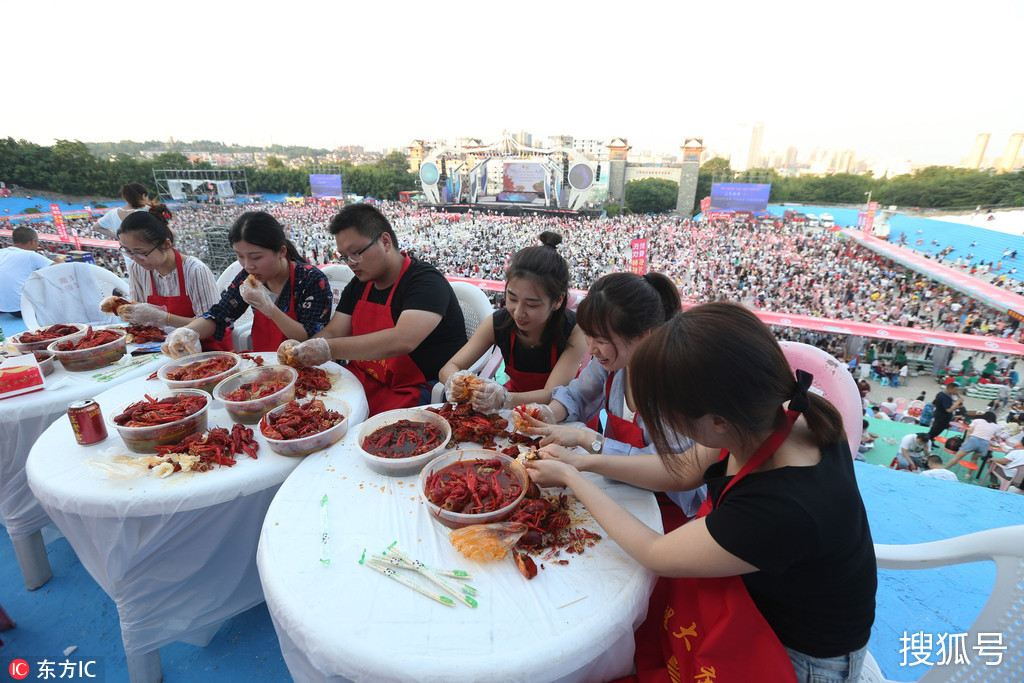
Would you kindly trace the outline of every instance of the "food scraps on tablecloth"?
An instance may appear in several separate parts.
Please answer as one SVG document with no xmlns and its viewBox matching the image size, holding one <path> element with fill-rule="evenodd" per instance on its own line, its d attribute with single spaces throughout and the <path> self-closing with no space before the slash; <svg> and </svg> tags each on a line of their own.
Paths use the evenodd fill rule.
<svg viewBox="0 0 1024 683">
<path fill-rule="evenodd" d="M 121 338 L 120 334 L 112 330 L 95 330 L 90 326 L 83 337 L 77 340 L 68 340 L 57 344 L 56 350 L 63 352 L 76 351 L 84 350 L 94 348 L 115 341 Z"/>
<path fill-rule="evenodd" d="M 209 378 L 223 373 L 234 367 L 237 361 L 232 355 L 222 355 L 189 363 L 166 373 L 167 379 L 174 381 L 191 381 Z"/>
<path fill-rule="evenodd" d="M 170 423 L 183 419 L 201 410 L 207 403 L 207 397 L 193 394 L 181 394 L 158 399 L 154 399 L 147 394 L 144 399 L 130 405 L 121 413 L 112 418 L 116 425 L 127 427 L 146 427 Z"/>
<path fill-rule="evenodd" d="M 317 367 L 302 367 L 297 369 L 298 375 L 296 382 L 295 392 L 296 398 L 304 398 L 308 395 L 321 394 L 330 390 L 333 385 L 327 373 L 324 369 Z"/>
<path fill-rule="evenodd" d="M 365 437 L 361 446 L 364 451 L 377 457 L 393 459 L 415 457 L 440 447 L 443 443 L 444 436 L 440 428 L 430 423 L 402 419 L 378 429 Z"/>
<path fill-rule="evenodd" d="M 506 429 L 508 421 L 497 414 L 487 414 L 476 412 L 469 403 L 458 404 L 446 403 L 439 408 L 430 407 L 426 410 L 436 413 L 447 420 L 452 428 L 452 437 L 447 447 L 452 447 L 459 442 L 472 442 L 479 443 L 486 449 L 496 449 L 496 438 L 510 436 Z"/>
<path fill-rule="evenodd" d="M 127 326 L 126 331 L 127 335 L 126 342 L 140 344 L 165 341 L 166 337 L 166 333 L 161 328 L 151 325 L 132 324 Z"/>
<path fill-rule="evenodd" d="M 304 404 L 294 401 L 289 402 L 283 410 L 265 415 L 261 420 L 260 425 L 261 432 L 265 437 L 277 440 L 291 440 L 315 435 L 334 427 L 345 419 L 343 414 L 327 408 L 322 400 L 312 399 Z"/>
<path fill-rule="evenodd" d="M 256 366 L 261 367 L 264 365 L 264 359 L 260 356 L 253 355 L 246 353 L 237 353 L 241 358 L 252 361 Z"/>
<path fill-rule="evenodd" d="M 206 434 L 199 433 L 190 435 L 177 444 L 155 447 L 159 456 L 148 456 L 151 460 L 150 469 L 158 470 L 153 473 L 163 477 L 178 471 L 188 471 L 205 472 L 216 466 L 232 466 L 236 464 L 235 456 L 246 454 L 256 460 L 259 445 L 254 439 L 253 430 L 240 424 L 235 424 L 230 431 L 221 427 L 209 429 Z"/>
<path fill-rule="evenodd" d="M 47 341 L 51 341 L 58 338 L 78 333 L 81 331 L 77 326 L 62 324 L 55 324 L 38 330 L 33 332 L 24 332 L 17 336 L 17 342 L 26 344 Z"/>
</svg>

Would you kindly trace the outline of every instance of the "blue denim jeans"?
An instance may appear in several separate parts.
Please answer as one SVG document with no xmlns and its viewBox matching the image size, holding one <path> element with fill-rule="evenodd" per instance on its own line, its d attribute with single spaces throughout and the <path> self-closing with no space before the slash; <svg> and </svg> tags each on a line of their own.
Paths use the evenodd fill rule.
<svg viewBox="0 0 1024 683">
<path fill-rule="evenodd" d="M 858 683 L 867 651 L 867 645 L 847 655 L 829 658 L 817 658 L 806 655 L 790 648 L 786 648 L 794 667 L 798 683 Z"/>
</svg>

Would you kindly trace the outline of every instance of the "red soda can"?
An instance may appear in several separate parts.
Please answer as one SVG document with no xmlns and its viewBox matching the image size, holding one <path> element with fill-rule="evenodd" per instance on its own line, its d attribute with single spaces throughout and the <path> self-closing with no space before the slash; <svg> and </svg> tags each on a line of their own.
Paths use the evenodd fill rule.
<svg viewBox="0 0 1024 683">
<path fill-rule="evenodd" d="M 93 445 L 106 439 L 108 435 L 98 403 L 91 398 L 70 403 L 67 413 L 78 445 Z"/>
</svg>

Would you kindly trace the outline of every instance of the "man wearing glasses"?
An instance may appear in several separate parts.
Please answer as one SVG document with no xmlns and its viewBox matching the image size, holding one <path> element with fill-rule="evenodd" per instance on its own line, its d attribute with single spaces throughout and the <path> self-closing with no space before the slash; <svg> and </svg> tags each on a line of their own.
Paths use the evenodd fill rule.
<svg viewBox="0 0 1024 683">
<path fill-rule="evenodd" d="M 411 407 L 429 402 L 430 386 L 437 381 L 437 372 L 466 342 L 464 318 L 456 296 L 442 274 L 430 264 L 411 258 L 399 250 L 397 238 L 388 220 L 374 207 L 363 203 L 344 207 L 330 222 L 328 229 L 334 235 L 341 262 L 348 264 L 355 276 L 342 293 L 336 313 L 324 329 L 306 342 L 287 340 L 280 346 L 279 355 L 293 364 L 304 366 L 318 365 L 333 358 L 348 359 L 348 367 L 359 379 L 365 389 L 371 415 L 393 409 Z"/>
<path fill-rule="evenodd" d="M 37 232 L 30 227 L 17 227 L 12 232 L 13 246 L 0 250 L 0 310 L 21 318 L 21 295 L 24 284 L 33 272 L 47 266 L 65 261 L 65 256 L 59 256 L 53 261 L 38 252 L 39 244 Z"/>
</svg>

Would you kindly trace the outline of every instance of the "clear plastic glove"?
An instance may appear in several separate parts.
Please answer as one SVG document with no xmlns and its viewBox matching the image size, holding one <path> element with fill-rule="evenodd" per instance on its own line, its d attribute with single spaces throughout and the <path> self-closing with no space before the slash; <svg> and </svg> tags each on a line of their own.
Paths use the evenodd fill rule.
<svg viewBox="0 0 1024 683">
<path fill-rule="evenodd" d="M 528 416 L 547 424 L 555 424 L 557 421 L 553 412 L 549 406 L 545 404 L 531 403 L 523 406 L 523 412 Z"/>
<path fill-rule="evenodd" d="M 291 366 L 295 361 L 293 356 L 294 350 L 300 343 L 299 341 L 291 339 L 287 339 L 280 344 L 277 353 L 277 359 L 280 364 Z"/>
<path fill-rule="evenodd" d="M 296 367 L 310 367 L 320 365 L 331 360 L 332 356 L 328 341 L 323 338 L 314 338 L 288 347 L 284 349 L 289 365 Z M 278 348 L 279 359 L 288 340 Z"/>
<path fill-rule="evenodd" d="M 466 370 L 459 370 L 450 375 L 445 384 L 445 394 L 448 401 L 455 402 L 465 402 L 471 395 L 471 386 L 477 379 L 474 374 Z"/>
<path fill-rule="evenodd" d="M 268 315 L 271 310 L 276 307 L 276 303 L 272 294 L 261 282 L 254 286 L 246 278 L 239 287 L 239 292 L 243 300 L 247 303 L 254 309 Z"/>
<path fill-rule="evenodd" d="M 471 404 L 474 410 L 485 413 L 493 413 L 503 408 L 509 397 L 509 392 L 505 387 L 492 380 L 483 380 L 478 378 L 478 381 L 471 394 Z"/>
<path fill-rule="evenodd" d="M 173 359 L 180 358 L 184 356 L 199 353 L 201 349 L 200 339 L 198 333 L 190 328 L 184 327 L 175 329 L 167 336 L 166 340 L 161 346 L 161 352 Z"/>
<path fill-rule="evenodd" d="M 167 311 L 154 305 L 146 303 L 138 303 L 121 306 L 118 310 L 118 315 L 123 321 L 134 324 L 145 325 L 153 325 L 159 327 L 163 327 L 167 325 L 168 315 Z"/>
</svg>

